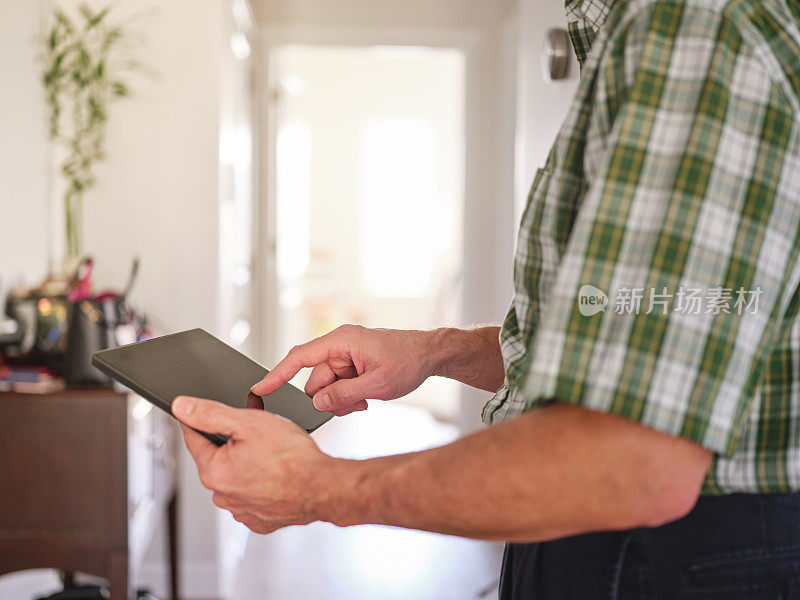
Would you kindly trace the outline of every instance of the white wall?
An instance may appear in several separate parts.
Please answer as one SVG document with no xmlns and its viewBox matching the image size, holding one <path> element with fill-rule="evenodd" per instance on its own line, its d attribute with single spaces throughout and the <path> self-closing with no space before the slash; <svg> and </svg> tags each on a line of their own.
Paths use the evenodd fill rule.
<svg viewBox="0 0 800 600">
<path fill-rule="evenodd" d="M 400 2 L 393 0 L 340 0 L 333 2 L 326 0 L 253 0 L 254 9 L 261 23 L 282 23 L 306 26 L 333 26 L 357 29 L 390 26 L 402 29 L 414 28 L 451 29 L 482 29 L 490 26 L 498 20 L 498 16 L 506 12 L 514 2 L 507 0 L 407 0 Z"/>
<path fill-rule="evenodd" d="M 145 4 L 138 0 L 117 1 L 115 11 L 122 16 L 155 5 L 157 12 L 138 21 L 144 40 L 139 58 L 157 72 L 155 78 L 136 77 L 135 96 L 112 107 L 108 133 L 108 158 L 97 170 L 97 186 L 85 198 L 85 247 L 96 257 L 98 286 L 121 286 L 133 255 L 141 256 L 142 265 L 133 300 L 154 317 L 153 322 L 165 332 L 200 326 L 217 333 L 219 208 L 218 203 L 218 150 L 222 0 L 163 0 Z M 36 282 L 45 273 L 48 237 L 45 224 L 49 173 L 44 110 L 34 43 L 44 26 L 49 0 L 1 0 L 0 5 L 0 74 L 4 87 L 0 99 L 0 277 Z M 180 530 L 184 596 L 207 598 L 217 595 L 215 508 L 199 483 L 191 459 L 184 453 L 181 458 L 181 517 Z M 155 567 L 162 550 L 159 539 L 151 551 L 151 576 L 161 588 L 163 573 Z"/>
<path fill-rule="evenodd" d="M 155 317 L 160 328 L 171 331 L 200 326 L 216 330 L 218 243 L 218 155 L 220 60 L 218 35 L 221 13 L 220 0 L 172 0 L 160 3 L 157 14 L 141 19 L 146 35 L 140 59 L 155 70 L 155 77 L 136 76 L 135 98 L 115 104 L 109 125 L 107 143 L 108 159 L 97 168 L 98 185 L 87 194 L 85 204 L 85 250 L 97 256 L 98 279 L 109 284 L 122 284 L 133 255 L 142 257 L 140 277 L 133 299 Z M 128 5 L 142 4 L 136 0 L 129 0 Z"/>
<path fill-rule="evenodd" d="M 0 286 L 36 283 L 47 273 L 49 251 L 47 229 L 49 180 L 48 166 L 51 154 L 47 143 L 46 112 L 39 77 L 37 37 L 43 29 L 46 13 L 44 0 L 15 1 L 3 0 L 0 4 L 0 79 L 3 83 L 0 99 Z M 34 570 L 20 574 L 4 576 L 0 580 L 0 600 L 18 600 L 36 593 L 51 593 L 58 588 L 58 582 L 52 571 Z"/>
<path fill-rule="evenodd" d="M 543 166 L 549 150 L 566 115 L 577 86 L 579 72 L 578 64 L 570 47 L 569 78 L 559 81 L 548 81 L 544 78 L 540 60 L 547 30 L 553 27 L 566 29 L 566 20 L 563 0 L 519 0 L 517 79 L 517 136 L 515 196 L 519 215 L 537 168 Z"/>
<path fill-rule="evenodd" d="M 500 13 L 485 32 L 480 42 L 470 53 L 467 86 L 467 124 L 466 195 L 463 318 L 466 325 L 493 323 L 498 325 L 504 318 L 512 293 L 513 251 L 516 228 L 513 208 L 514 180 L 515 78 L 515 32 L 516 9 Z M 467 432 L 482 427 L 480 412 L 490 395 L 473 387 L 462 390 L 462 409 L 459 424 L 462 431 Z"/>
<path fill-rule="evenodd" d="M 47 263 L 46 214 L 48 147 L 46 141 L 46 114 L 38 74 L 36 35 L 41 29 L 45 12 L 41 1 L 27 0 L 23 2 L 12 0 L 3 0 L 0 4 L 0 79 L 3 83 L 0 95 L 0 288 L 5 284 L 15 285 L 21 281 L 34 282 L 45 274 Z"/>
</svg>

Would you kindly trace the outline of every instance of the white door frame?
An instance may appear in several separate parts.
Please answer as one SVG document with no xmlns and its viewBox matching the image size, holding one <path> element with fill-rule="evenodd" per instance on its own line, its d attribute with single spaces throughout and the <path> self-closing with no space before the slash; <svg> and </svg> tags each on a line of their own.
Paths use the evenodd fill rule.
<svg viewBox="0 0 800 600">
<path fill-rule="evenodd" d="M 290 44 L 337 46 L 363 46 L 386 45 L 451 48 L 461 50 L 465 57 L 465 122 L 463 263 L 461 325 L 501 321 L 511 293 L 511 259 L 513 247 L 513 144 L 508 152 L 498 145 L 501 135 L 513 135 L 514 123 L 513 96 L 514 65 L 506 65 L 512 79 L 512 89 L 498 89 L 502 40 L 491 40 L 483 31 L 469 30 L 382 28 L 352 28 L 328 26 L 280 26 L 262 26 L 260 34 L 261 45 L 255 61 L 256 132 L 255 157 L 257 235 L 254 268 L 257 313 L 254 317 L 254 346 L 259 349 L 256 357 L 270 366 L 280 359 L 270 332 L 274 331 L 278 312 L 276 289 L 275 253 L 276 245 L 275 217 L 276 195 L 275 181 L 276 167 L 271 151 L 276 143 L 276 116 L 273 98 L 270 63 L 275 49 Z M 486 394 L 466 389 L 462 396 L 461 430 L 473 429 L 479 425 L 479 408 Z M 500 114 L 507 97 L 512 99 L 509 114 Z"/>
</svg>

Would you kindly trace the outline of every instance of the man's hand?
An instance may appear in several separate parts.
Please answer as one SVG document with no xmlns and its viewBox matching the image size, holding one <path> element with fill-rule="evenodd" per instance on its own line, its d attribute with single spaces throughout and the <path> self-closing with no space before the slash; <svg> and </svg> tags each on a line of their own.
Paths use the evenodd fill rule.
<svg viewBox="0 0 800 600">
<path fill-rule="evenodd" d="M 330 457 L 321 452 L 305 432 L 280 417 L 259 410 L 235 409 L 207 400 L 176 398 L 172 412 L 189 427 L 232 436 L 225 445 L 218 447 L 184 425 L 185 441 L 196 462 L 202 483 L 214 491 L 214 502 L 257 533 L 267 533 L 282 527 L 320 520 L 343 526 L 359 524 L 383 524 L 477 538 L 522 542 L 554 539 L 582 533 L 657 526 L 685 516 L 694 505 L 713 454 L 694 443 L 656 431 L 623 418 L 557 402 L 441 447 L 413 453 L 362 460 L 348 460 Z"/>
<path fill-rule="evenodd" d="M 347 324 L 321 337 L 296 347 L 260 382 L 253 386 L 252 391 L 259 396 L 270 394 L 290 380 L 304 367 L 314 367 L 304 389 L 318 410 L 328 410 L 339 416 L 367 408 L 367 399 L 390 400 L 404 396 L 413 391 L 432 375 L 442 375 L 491 391 L 498 389 L 503 381 L 503 367 L 496 326 L 470 330 L 442 329 L 430 331 L 411 331 L 367 328 Z"/>
<path fill-rule="evenodd" d="M 257 533 L 268 533 L 285 526 L 309 523 L 318 519 L 315 507 L 325 496 L 326 490 L 319 485 L 319 473 L 330 473 L 336 460 L 322 453 L 306 432 L 282 417 L 261 410 L 235 409 L 216 402 L 179 396 L 173 403 L 172 412 L 180 420 L 186 444 L 195 461 L 203 485 L 213 491 L 213 501 L 218 507 L 230 511 L 235 519 Z M 209 432 L 220 433 L 231 436 L 229 441 L 219 448 L 189 427 Z"/>
<path fill-rule="evenodd" d="M 404 396 L 419 387 L 434 371 L 431 348 L 433 332 L 372 329 L 346 324 L 321 337 L 296 347 L 260 382 L 253 387 L 253 392 L 261 396 L 269 394 L 291 379 L 304 367 L 314 367 L 304 388 L 318 410 L 328 410 L 339 416 L 368 408 L 366 399 L 390 400 Z"/>
</svg>

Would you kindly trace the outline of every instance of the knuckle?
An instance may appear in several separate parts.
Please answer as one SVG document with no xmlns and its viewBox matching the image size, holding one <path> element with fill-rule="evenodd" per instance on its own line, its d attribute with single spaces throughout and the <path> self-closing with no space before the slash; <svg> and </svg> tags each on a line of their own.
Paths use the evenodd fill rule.
<svg viewBox="0 0 800 600">
<path fill-rule="evenodd" d="M 341 407 L 348 406 L 362 399 L 363 399 L 364 392 L 360 389 L 354 386 L 350 387 L 342 387 L 331 395 L 331 399 L 335 407 Z"/>
<path fill-rule="evenodd" d="M 328 394 L 330 401 L 330 407 L 327 409 L 330 411 L 334 411 L 339 410 L 349 403 L 341 396 L 333 393 Z"/>
<path fill-rule="evenodd" d="M 339 326 L 333 331 L 343 334 L 351 335 L 355 333 L 364 329 L 363 326 L 355 324 L 343 324 Z"/>
<path fill-rule="evenodd" d="M 226 477 L 217 475 L 214 482 L 215 484 L 214 490 L 222 493 L 227 494 L 231 492 L 233 488 Z"/>
<path fill-rule="evenodd" d="M 391 382 L 386 378 L 382 377 L 375 381 L 371 391 L 375 394 L 379 396 L 384 396 L 388 395 L 391 391 Z"/>
<path fill-rule="evenodd" d="M 242 523 L 252 531 L 257 534 L 265 534 L 270 532 L 269 527 L 258 519 L 250 515 L 242 520 Z"/>
<path fill-rule="evenodd" d="M 200 480 L 204 487 L 214 491 L 222 491 L 224 487 L 224 482 L 219 471 L 211 467 L 200 472 Z"/>
<path fill-rule="evenodd" d="M 214 484 L 216 483 L 215 478 L 211 471 L 205 470 L 201 470 L 199 473 L 199 477 L 201 482 L 203 486 L 207 488 L 213 490 L 215 486 Z"/>
</svg>

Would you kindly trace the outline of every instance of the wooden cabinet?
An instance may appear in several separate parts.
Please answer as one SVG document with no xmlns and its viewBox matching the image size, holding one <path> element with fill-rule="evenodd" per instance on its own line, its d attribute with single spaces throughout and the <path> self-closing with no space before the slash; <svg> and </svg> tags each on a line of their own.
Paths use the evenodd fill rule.
<svg viewBox="0 0 800 600">
<path fill-rule="evenodd" d="M 30 568 L 56 568 L 66 573 L 81 572 L 108 578 L 112 600 L 128 600 L 131 575 L 137 572 L 157 525 L 169 520 L 173 598 L 178 584 L 175 575 L 175 434 L 170 418 L 137 396 L 119 393 L 107 388 L 83 388 L 42 396 L 0 393 L 0 574 Z"/>
</svg>

